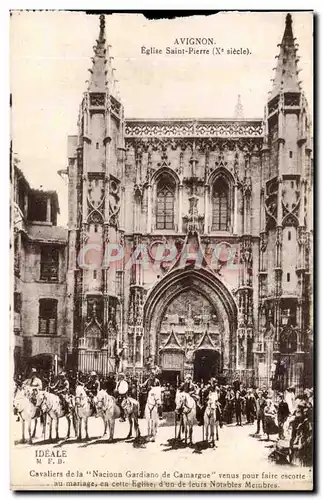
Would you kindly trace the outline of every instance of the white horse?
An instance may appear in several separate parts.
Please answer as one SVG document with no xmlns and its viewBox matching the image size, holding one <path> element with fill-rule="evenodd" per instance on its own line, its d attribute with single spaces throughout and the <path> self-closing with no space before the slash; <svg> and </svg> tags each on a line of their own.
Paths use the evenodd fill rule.
<svg viewBox="0 0 323 500">
<path fill-rule="evenodd" d="M 71 422 L 73 422 L 74 430 L 76 436 L 76 428 L 74 408 L 74 400 L 73 396 L 69 396 L 67 401 L 68 409 L 63 408 L 62 404 L 58 395 L 44 391 L 40 391 L 37 395 L 36 401 L 36 405 L 49 419 L 50 424 L 49 431 L 49 439 L 52 440 L 52 427 L 53 421 L 55 421 L 56 435 L 56 440 L 60 439 L 59 438 L 59 418 L 66 417 L 68 423 L 68 427 L 67 438 L 70 438 Z"/>
<path fill-rule="evenodd" d="M 158 406 L 161 405 L 161 400 L 160 387 L 152 387 L 149 391 L 145 408 L 145 416 L 147 424 L 147 429 L 148 439 L 154 443 L 157 432 L 158 422 Z"/>
<path fill-rule="evenodd" d="M 115 423 L 116 419 L 120 417 L 120 408 L 117 406 L 115 398 L 107 393 L 105 390 L 100 390 L 97 394 L 95 401 L 96 410 L 98 415 L 102 417 L 104 425 L 104 432 L 103 436 L 107 434 L 107 427 L 109 424 L 109 442 L 113 442 L 114 435 Z"/>
<path fill-rule="evenodd" d="M 39 411 L 34 403 L 31 400 L 32 391 L 26 387 L 23 389 L 16 388 L 13 403 L 14 408 L 19 415 L 20 419 L 22 423 L 22 442 L 26 442 L 25 435 L 25 428 L 26 422 L 28 427 L 29 443 L 32 443 L 32 439 L 36 436 L 37 420 L 38 415 Z M 33 432 L 31 431 L 32 421 L 34 419 L 34 428 Z"/>
<path fill-rule="evenodd" d="M 180 415 L 179 439 L 180 437 L 181 426 L 184 429 L 185 443 L 187 445 L 187 436 L 189 433 L 189 440 L 191 446 L 193 444 L 192 439 L 194 422 L 196 418 L 196 405 L 195 401 L 191 396 L 191 395 L 185 392 L 181 392 L 177 390 L 175 399 L 176 407 L 175 412 Z"/>
<path fill-rule="evenodd" d="M 132 436 L 132 432 L 133 426 L 136 433 L 136 437 L 139 438 L 140 434 L 139 423 L 138 424 L 139 414 L 139 402 L 133 398 L 129 397 L 127 397 L 122 401 L 121 405 L 128 419 L 130 428 L 129 427 L 129 432 L 126 439 L 130 439 Z"/>
<path fill-rule="evenodd" d="M 75 413 L 77 420 L 77 434 L 79 439 L 82 440 L 82 421 L 84 422 L 85 434 L 85 439 L 89 439 L 88 430 L 88 421 L 89 417 L 93 415 L 94 411 L 89 398 L 83 386 L 79 384 L 76 388 L 75 397 Z"/>
<path fill-rule="evenodd" d="M 204 414 L 204 421 L 205 439 L 208 444 L 208 432 L 210 428 L 211 446 L 215 447 L 214 431 L 216 431 L 216 440 L 219 440 L 219 435 L 218 433 L 220 417 L 220 411 L 218 397 L 218 393 L 211 391 L 208 396 L 206 407 Z"/>
</svg>

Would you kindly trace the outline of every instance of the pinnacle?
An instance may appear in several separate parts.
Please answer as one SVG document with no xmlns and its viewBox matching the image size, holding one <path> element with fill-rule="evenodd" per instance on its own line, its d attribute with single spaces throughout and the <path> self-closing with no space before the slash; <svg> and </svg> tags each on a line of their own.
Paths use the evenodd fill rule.
<svg viewBox="0 0 323 500">
<path fill-rule="evenodd" d="M 282 92 L 300 92 L 300 86 L 298 78 L 298 73 L 299 71 L 297 67 L 298 59 L 296 54 L 297 50 L 292 28 L 292 15 L 287 13 L 285 21 L 285 29 L 281 43 L 277 45 L 281 48 L 277 57 L 277 63 L 275 69 L 275 75 L 273 79 L 273 88 L 271 94 L 271 99 Z"/>
<path fill-rule="evenodd" d="M 109 53 L 110 45 L 106 43 L 105 28 L 105 17 L 102 13 L 99 18 L 99 36 L 94 47 L 93 46 L 94 55 L 91 59 L 93 68 L 89 69 L 91 75 L 89 81 L 88 90 L 92 92 L 104 92 L 108 89 L 113 94 L 117 94 L 116 87 L 116 80 L 114 74 L 114 68 L 112 68 L 112 62 L 113 58 Z"/>
<path fill-rule="evenodd" d="M 237 103 L 235 107 L 234 116 L 234 118 L 239 119 L 245 118 L 244 117 L 244 113 L 243 106 L 241 100 L 241 95 L 239 94 L 238 96 Z"/>
</svg>

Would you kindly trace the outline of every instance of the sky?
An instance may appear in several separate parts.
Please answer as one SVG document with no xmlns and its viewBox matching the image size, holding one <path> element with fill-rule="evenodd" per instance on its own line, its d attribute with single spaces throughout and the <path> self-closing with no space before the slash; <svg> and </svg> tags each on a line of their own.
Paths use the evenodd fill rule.
<svg viewBox="0 0 323 500">
<path fill-rule="evenodd" d="M 286 12 L 263 12 L 243 13 L 231 12 L 207 16 L 195 16 L 170 20 L 147 20 L 142 14 L 114 14 L 106 17 L 106 35 L 110 48 L 121 98 L 125 108 L 125 117 L 148 118 L 232 118 L 239 93 L 246 118 L 261 118 L 271 85 L 270 81 L 284 30 Z M 11 114 L 11 130 L 14 154 L 20 161 L 19 165 L 33 188 L 57 190 L 61 209 L 59 225 L 67 225 L 67 183 L 56 172 L 67 167 L 67 136 L 77 134 L 78 109 L 89 78 L 94 45 L 99 32 L 99 19 L 97 15 L 63 11 L 14 12 L 11 18 L 10 34 L 11 54 L 11 89 L 13 102 Z M 175 37 L 213 37 L 218 47 L 248 48 L 251 53 L 247 55 L 218 56 L 206 55 L 168 55 L 148 56 L 141 53 L 141 46 L 161 48 L 173 47 Z M 293 12 L 293 31 L 299 45 L 300 79 L 312 111 L 312 13 Z"/>
</svg>

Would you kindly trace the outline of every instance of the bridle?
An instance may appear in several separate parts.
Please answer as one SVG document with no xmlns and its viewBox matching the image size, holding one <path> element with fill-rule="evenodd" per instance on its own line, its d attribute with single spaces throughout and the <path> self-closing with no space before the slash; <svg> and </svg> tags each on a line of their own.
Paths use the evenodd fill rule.
<svg viewBox="0 0 323 500">
<path fill-rule="evenodd" d="M 84 392 L 79 395 L 80 396 L 75 396 L 75 406 L 79 408 L 84 408 L 86 403 L 87 397 L 85 393 L 86 392 Z M 81 401 L 84 401 L 83 405 L 82 403 L 81 405 Z"/>
<path fill-rule="evenodd" d="M 188 396 L 184 395 L 181 397 L 180 404 L 179 408 L 175 408 L 178 410 L 182 409 L 184 414 L 187 415 L 193 410 L 194 406 L 194 403 L 191 407 L 186 404 L 187 402 L 187 397 Z M 187 408 L 188 411 L 185 411 L 184 408 Z"/>
<path fill-rule="evenodd" d="M 98 412 L 106 411 L 108 407 L 107 402 L 108 401 L 107 394 L 103 394 L 102 399 L 98 399 L 98 395 L 96 401 L 95 406 Z"/>
<path fill-rule="evenodd" d="M 53 407 L 53 405 L 50 407 L 48 404 L 48 400 L 45 392 L 44 391 L 43 397 L 39 404 L 35 404 L 36 407 L 41 409 L 44 413 L 48 413 Z M 45 406 L 46 410 L 42 407 Z"/>
<path fill-rule="evenodd" d="M 150 395 L 154 397 L 154 404 L 152 405 L 148 404 L 148 401 L 147 403 L 147 407 L 149 411 L 150 415 L 150 419 L 152 417 L 152 413 L 154 409 L 154 408 L 158 407 L 158 400 L 155 394 Z"/>
<path fill-rule="evenodd" d="M 121 407 L 128 413 L 132 413 L 133 409 L 133 405 L 129 397 L 127 395 L 126 399 L 125 397 L 121 403 Z"/>
</svg>

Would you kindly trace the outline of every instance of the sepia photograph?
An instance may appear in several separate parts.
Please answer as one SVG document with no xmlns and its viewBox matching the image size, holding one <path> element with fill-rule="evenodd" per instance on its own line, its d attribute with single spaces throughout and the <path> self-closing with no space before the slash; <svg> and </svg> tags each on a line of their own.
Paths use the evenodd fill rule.
<svg viewBox="0 0 323 500">
<path fill-rule="evenodd" d="M 313 11 L 221 11 L 216 13 L 168 16 L 154 10 L 141 13 L 13 10 L 10 14 L 10 243 L 11 260 L 10 356 L 10 465 L 12 490 L 163 491 L 313 491 L 313 414 L 315 386 L 313 363 L 313 83 Z"/>
</svg>

